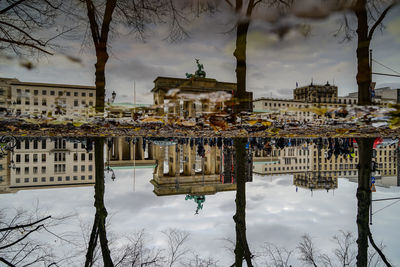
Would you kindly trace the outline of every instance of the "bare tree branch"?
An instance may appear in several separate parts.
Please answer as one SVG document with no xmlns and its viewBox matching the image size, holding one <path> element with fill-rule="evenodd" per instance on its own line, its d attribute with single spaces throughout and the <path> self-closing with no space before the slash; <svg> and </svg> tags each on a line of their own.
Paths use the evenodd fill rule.
<svg viewBox="0 0 400 267">
<path fill-rule="evenodd" d="M 395 2 L 394 2 L 387 7 L 386 7 L 379 17 L 371 28 L 368 35 L 368 39 L 371 40 L 374 32 L 377 27 L 383 20 L 390 9 L 395 6 Z"/>
</svg>

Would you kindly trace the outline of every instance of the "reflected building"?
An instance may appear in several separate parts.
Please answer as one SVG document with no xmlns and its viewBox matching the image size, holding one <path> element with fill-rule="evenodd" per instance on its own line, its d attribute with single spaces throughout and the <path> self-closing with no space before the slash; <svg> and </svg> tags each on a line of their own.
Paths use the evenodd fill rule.
<svg viewBox="0 0 400 267">
<path fill-rule="evenodd" d="M 179 142 L 175 144 L 167 146 L 156 146 L 156 158 L 157 164 L 151 182 L 154 186 L 154 193 L 159 196 L 181 194 L 198 195 L 196 196 L 215 194 L 216 192 L 236 190 L 236 158 L 233 147 L 229 145 L 218 146 L 214 144 L 196 144 L 193 139 L 187 139 L 187 142 Z M 252 181 L 252 159 L 249 157 L 246 164 L 246 181 Z M 203 157 L 201 151 L 204 147 L 204 152 Z"/>
<path fill-rule="evenodd" d="M 0 193 L 10 193 L 10 152 L 7 152 L 7 154 L 1 154 L 0 152 Z"/>
<path fill-rule="evenodd" d="M 141 166 L 154 166 L 156 162 L 155 157 L 155 146 L 145 138 L 141 137 L 134 138 L 124 137 L 114 137 L 107 140 L 107 156 L 106 154 L 107 165 L 110 167 L 118 167 Z"/>
<path fill-rule="evenodd" d="M 11 168 L 9 177 L 8 192 L 16 192 L 19 190 L 30 189 L 81 186 L 94 185 L 95 180 L 94 151 L 87 152 L 85 142 L 71 142 L 61 138 L 18 138 L 14 151 L 10 154 L 10 158 L 15 164 L 15 168 Z"/>
<path fill-rule="evenodd" d="M 320 146 L 315 141 L 309 144 L 305 143 L 299 145 L 291 146 L 287 146 L 281 149 L 274 146 L 269 146 L 268 149 L 256 150 L 253 153 L 253 160 L 254 164 L 253 169 L 254 173 L 262 175 L 293 174 L 293 184 L 299 187 L 318 189 L 332 189 L 338 187 L 338 177 L 344 177 L 354 181 L 358 180 L 358 152 L 357 145 L 354 143 L 354 153 L 352 153 L 352 157 L 340 155 L 336 156 L 334 155 L 328 156 L 328 149 L 325 144 Z M 400 164 L 398 157 L 399 149 L 397 143 L 392 145 L 377 147 L 375 160 L 377 164 L 377 169 L 375 173 L 376 183 L 377 186 L 400 186 L 400 176 L 398 172 Z"/>
</svg>

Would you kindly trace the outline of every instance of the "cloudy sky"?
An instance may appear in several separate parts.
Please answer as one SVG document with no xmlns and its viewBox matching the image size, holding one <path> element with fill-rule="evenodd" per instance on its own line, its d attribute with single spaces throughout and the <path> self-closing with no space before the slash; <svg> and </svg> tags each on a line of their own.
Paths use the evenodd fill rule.
<svg viewBox="0 0 400 267">
<path fill-rule="evenodd" d="M 222 192 L 206 197 L 203 208 L 198 215 L 193 215 L 197 205 L 192 201 L 186 200 L 184 195 L 157 197 L 153 192 L 153 185 L 149 182 L 152 176 L 153 169 L 137 169 L 134 181 L 133 170 L 116 170 L 116 180 L 112 183 L 110 175 L 106 176 L 106 190 L 105 199 L 110 221 L 107 234 L 122 238 L 145 228 L 149 245 L 159 246 L 165 243 L 165 238 L 160 232 L 169 228 L 176 228 L 190 232 L 190 240 L 186 245 L 204 257 L 209 255 L 219 260 L 220 266 L 227 266 L 233 262 L 233 256 L 224 248 L 228 245 L 224 238 L 235 239 L 235 227 L 232 217 L 235 213 L 235 192 Z M 295 249 L 302 235 L 307 233 L 312 237 L 319 251 L 330 253 L 334 247 L 332 237 L 339 234 L 339 230 L 348 231 L 357 236 L 356 217 L 357 202 L 356 197 L 357 184 L 343 178 L 339 179 L 338 189 L 328 193 L 324 190 L 312 193 L 308 190 L 300 188 L 297 193 L 291 175 L 273 176 L 261 176 L 255 175 L 252 182 L 247 183 L 247 203 L 246 214 L 248 241 L 253 252 L 259 254 L 264 243 L 269 242 L 290 250 Z M 79 188 L 75 187 L 55 189 L 26 190 L 13 194 L 0 194 L 0 209 L 24 208 L 30 210 L 38 206 L 49 214 L 56 216 L 74 213 L 78 215 L 57 228 L 57 234 L 67 230 L 74 231 L 79 237 L 81 232 L 80 224 L 91 225 L 95 211 L 93 204 L 93 186 Z M 392 233 L 398 232 L 400 205 L 397 204 L 379 212 L 373 218 L 372 230 L 376 242 L 385 244 L 385 255 L 394 263 L 400 262 L 398 235 Z M 378 187 L 373 198 L 386 198 L 399 196 L 399 187 L 384 188 Z M 373 207 L 375 211 L 389 204 L 376 202 Z M 292 263 L 295 267 L 300 265 L 294 255 Z"/>
<path fill-rule="evenodd" d="M 145 42 L 139 41 L 127 30 L 123 30 L 111 40 L 111 57 L 106 67 L 107 89 L 108 96 L 114 89 L 117 93 L 117 102 L 133 102 L 133 85 L 136 81 L 137 103 L 153 103 L 150 91 L 153 87 L 153 81 L 158 76 L 166 76 L 184 78 L 186 72 L 193 74 L 196 68 L 194 58 L 199 58 L 209 78 L 214 78 L 220 81 L 235 82 L 235 60 L 232 54 L 234 49 L 235 35 L 232 31 L 232 18 L 221 11 L 211 16 L 203 16 L 185 26 L 191 36 L 184 40 L 172 43 L 165 40 L 168 35 L 168 27 L 164 25 L 154 27 L 146 33 L 147 37 Z M 272 25 L 265 21 L 253 20 L 248 38 L 248 78 L 247 82 L 248 90 L 253 91 L 255 97 L 269 97 L 290 98 L 297 81 L 300 86 L 309 84 L 313 78 L 314 83 L 335 83 L 339 88 L 339 95 L 344 95 L 357 90 L 355 78 L 356 72 L 356 41 L 341 42 L 342 38 L 333 36 L 338 28 L 342 14 L 336 13 L 323 20 L 296 20 L 287 17 L 286 24 L 306 23 L 311 26 L 311 31 L 307 38 L 295 26 L 281 39 L 274 33 L 279 25 Z M 94 85 L 94 69 L 95 57 L 89 48 L 81 50 L 81 40 L 63 40 L 64 53 L 40 59 L 33 70 L 24 69 L 14 60 L 8 61 L 3 59 L 0 63 L 0 77 L 15 77 L 23 81 Z M 372 42 L 373 58 L 400 72 L 400 5 L 389 12 L 385 22 L 386 28 L 382 32 L 377 30 Z M 377 87 L 388 85 L 396 88 L 400 87 L 400 79 L 393 77 L 376 76 L 372 79 L 377 82 Z M 75 63 L 68 60 L 65 55 L 81 58 L 81 63 Z M 381 72 L 389 71 L 374 63 L 374 71 Z"/>
</svg>

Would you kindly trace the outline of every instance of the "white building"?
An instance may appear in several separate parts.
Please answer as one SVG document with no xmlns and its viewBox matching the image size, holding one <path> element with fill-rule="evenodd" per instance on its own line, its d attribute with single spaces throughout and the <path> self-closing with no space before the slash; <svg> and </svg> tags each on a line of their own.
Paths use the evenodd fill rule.
<svg viewBox="0 0 400 267">
<path fill-rule="evenodd" d="M 96 106 L 96 91 L 94 86 L 59 84 L 38 83 L 28 82 L 22 82 L 16 79 L 12 79 L 0 78 L 0 107 L 6 108 L 15 114 L 22 114 L 26 113 L 33 114 L 65 114 L 69 115 L 75 113 L 87 113 L 90 108 Z"/>
<path fill-rule="evenodd" d="M 10 159 L 15 163 L 15 168 L 10 169 L 10 175 L 9 188 L 13 190 L 17 190 L 35 188 L 74 186 L 94 184 L 95 180 L 95 167 L 94 150 L 88 153 L 81 143 L 77 143 L 67 142 L 65 139 L 59 138 L 52 140 L 47 138 L 39 139 L 25 138 L 27 139 L 19 139 Z"/>
</svg>

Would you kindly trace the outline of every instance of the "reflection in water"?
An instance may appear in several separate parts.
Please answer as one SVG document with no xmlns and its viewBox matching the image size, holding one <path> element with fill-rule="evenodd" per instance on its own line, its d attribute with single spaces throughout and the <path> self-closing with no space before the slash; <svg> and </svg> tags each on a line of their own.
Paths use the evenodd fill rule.
<svg viewBox="0 0 400 267">
<path fill-rule="evenodd" d="M 379 246 L 375 245 L 369 225 L 371 212 L 371 176 L 375 176 L 376 186 L 399 186 L 398 145 L 397 140 L 353 139 L 327 139 L 323 138 L 307 139 L 259 138 L 147 138 L 137 137 L 133 138 L 117 137 L 107 139 L 97 138 L 92 139 L 30 138 L 25 137 L 16 139 L 15 147 L 2 154 L 0 173 L 0 193 L 14 193 L 20 190 L 85 186 L 94 185 L 96 209 L 86 255 L 86 267 L 93 263 L 94 252 L 99 240 L 104 264 L 110 267 L 113 263 L 113 248 L 110 248 L 106 228 L 107 210 L 104 203 L 105 187 L 104 180 L 106 171 L 118 180 L 116 171 L 120 169 L 129 169 L 154 168 L 153 177 L 149 179 L 156 196 L 181 195 L 187 200 L 194 201 L 194 213 L 200 216 L 207 204 L 206 197 L 220 192 L 236 190 L 236 211 L 234 217 L 236 237 L 235 248 L 235 266 L 240 266 L 245 259 L 248 267 L 257 262 L 249 248 L 246 232 L 246 182 L 253 182 L 253 171 L 261 180 L 265 175 L 292 174 L 294 188 L 304 188 L 314 191 L 320 189 L 327 190 L 338 189 L 338 178 L 343 177 L 358 183 L 357 194 L 357 266 L 365 266 L 370 260 L 368 249 L 369 241 L 385 262 L 386 260 Z"/>
</svg>

